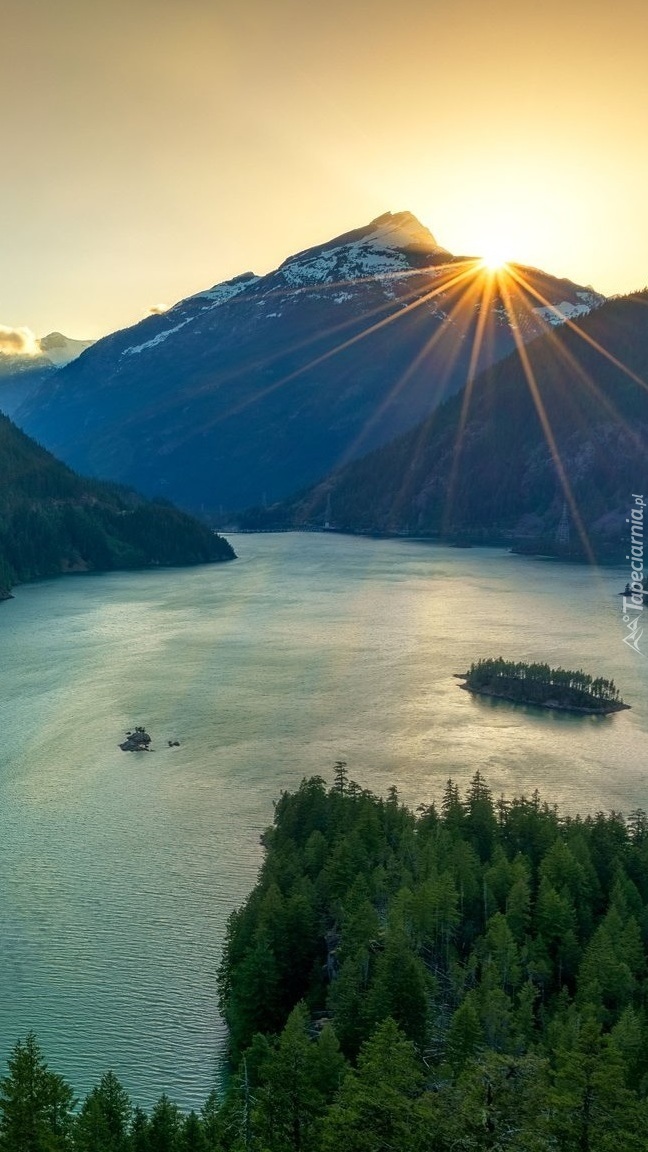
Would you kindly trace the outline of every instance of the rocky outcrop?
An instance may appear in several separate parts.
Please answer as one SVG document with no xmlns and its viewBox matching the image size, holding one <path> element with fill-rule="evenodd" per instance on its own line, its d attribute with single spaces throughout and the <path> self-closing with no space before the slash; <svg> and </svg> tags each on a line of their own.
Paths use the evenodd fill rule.
<svg viewBox="0 0 648 1152">
<path fill-rule="evenodd" d="M 128 752 L 149 751 L 152 738 L 147 732 L 144 727 L 139 726 L 126 733 L 126 740 L 118 745 L 123 751 Z"/>
</svg>

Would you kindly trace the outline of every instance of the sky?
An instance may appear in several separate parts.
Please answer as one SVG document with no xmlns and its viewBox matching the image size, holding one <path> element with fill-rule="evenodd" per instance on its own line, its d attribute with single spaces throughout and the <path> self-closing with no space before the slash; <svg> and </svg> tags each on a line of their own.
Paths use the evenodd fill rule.
<svg viewBox="0 0 648 1152">
<path fill-rule="evenodd" d="M 648 284 L 648 66 L 648 5 L 645 0 L 543 0 L 373 0 L 86 0 L 3 0 L 0 25 L 3 47 L 0 100 L 3 111 L 0 194 L 0 325 L 42 335 L 55 329 L 77 338 L 96 338 L 216 282 L 248 270 L 265 273 L 292 253 L 368 222 L 385 211 L 412 210 L 446 248 L 459 255 L 499 254 L 612 294 L 632 291 Z"/>
</svg>

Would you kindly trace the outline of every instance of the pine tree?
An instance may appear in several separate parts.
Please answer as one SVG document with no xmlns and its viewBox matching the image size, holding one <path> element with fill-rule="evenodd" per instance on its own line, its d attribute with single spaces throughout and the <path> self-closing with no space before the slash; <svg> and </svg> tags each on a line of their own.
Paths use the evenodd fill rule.
<svg viewBox="0 0 648 1152">
<path fill-rule="evenodd" d="M 180 1152 L 207 1152 L 207 1144 L 202 1124 L 199 1116 L 192 1110 L 189 1114 L 184 1117 L 180 1137 L 179 1146 Z"/>
<path fill-rule="evenodd" d="M 129 1146 L 130 1152 L 150 1152 L 149 1129 L 149 1122 L 146 1113 L 137 1105 L 133 1111 L 129 1135 Z"/>
<path fill-rule="evenodd" d="M 389 1019 L 380 1024 L 371 1039 L 366 1042 L 360 1053 L 357 1069 L 350 1070 L 344 1079 L 337 1101 L 327 1112 L 322 1129 L 321 1152 L 421 1152 L 430 1145 L 426 1138 L 425 1124 L 416 1099 L 422 1088 L 423 1074 L 414 1047 L 402 1034 L 393 1020 Z"/>
<path fill-rule="evenodd" d="M 309 1152 L 316 1147 L 316 1127 L 336 1089 L 344 1065 L 334 1035 L 330 1029 L 325 1041 L 313 1042 L 308 1033 L 309 1019 L 305 1004 L 299 1004 L 292 1012 L 276 1045 L 270 1048 L 261 1069 L 262 1081 L 253 1114 L 253 1130 L 262 1147 L 269 1152 Z"/>
<path fill-rule="evenodd" d="M 156 1102 L 151 1114 L 149 1124 L 149 1144 L 150 1152 L 180 1152 L 182 1123 L 179 1109 L 169 1098 L 165 1093 Z"/>
<path fill-rule="evenodd" d="M 474 1056 L 477 1050 L 484 1042 L 484 1030 L 480 1021 L 478 995 L 475 991 L 471 990 L 466 995 L 454 1013 L 448 1031 L 446 1045 L 446 1058 L 454 1074 L 457 1075 Z"/>
<path fill-rule="evenodd" d="M 24 1042 L 19 1041 L 14 1047 L 8 1059 L 8 1073 L 0 1082 L 0 1151 L 5 1152 L 63 1152 L 71 1146 L 72 1114 L 74 1103 L 73 1091 L 63 1078 L 49 1070 L 34 1034 L 29 1032 Z"/>
<path fill-rule="evenodd" d="M 429 1015 L 429 997 L 432 990 L 432 981 L 419 957 L 411 950 L 402 934 L 391 932 L 384 951 L 377 961 L 375 979 L 369 995 L 367 1008 L 369 1021 L 380 1022 L 390 1016 L 406 1036 L 420 1047 L 425 1044 Z"/>
<path fill-rule="evenodd" d="M 132 1113 L 132 1106 L 129 1096 L 116 1077 L 111 1071 L 102 1076 L 100 1083 L 88 1094 L 75 1121 L 74 1136 L 75 1151 L 84 1152 L 124 1152 L 128 1142 L 128 1135 Z"/>
</svg>

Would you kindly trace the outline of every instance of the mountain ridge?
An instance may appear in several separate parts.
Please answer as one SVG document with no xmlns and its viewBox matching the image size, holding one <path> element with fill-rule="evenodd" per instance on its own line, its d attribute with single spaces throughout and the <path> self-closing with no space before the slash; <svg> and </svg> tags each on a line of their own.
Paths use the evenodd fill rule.
<svg viewBox="0 0 648 1152">
<path fill-rule="evenodd" d="M 467 373 L 507 355 L 519 334 L 526 341 L 555 324 L 599 306 L 605 298 L 579 285 L 541 273 L 531 273 L 509 312 L 477 258 L 453 257 L 411 213 L 386 213 L 362 227 L 288 257 L 278 268 L 261 277 L 248 272 L 189 296 L 167 310 L 99 341 L 80 358 L 50 377 L 15 415 L 25 430 L 78 470 L 132 484 L 149 495 L 166 494 L 190 510 L 209 516 L 265 500 L 272 502 L 313 481 L 334 466 L 405 431 L 466 382 Z M 471 354 L 482 309 L 485 314 L 478 364 L 472 364 Z"/>
</svg>

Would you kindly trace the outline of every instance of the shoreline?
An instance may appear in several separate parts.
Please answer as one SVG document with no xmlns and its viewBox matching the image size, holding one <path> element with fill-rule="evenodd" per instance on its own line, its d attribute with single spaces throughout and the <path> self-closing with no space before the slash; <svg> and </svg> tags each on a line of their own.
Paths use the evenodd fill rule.
<svg viewBox="0 0 648 1152">
<path fill-rule="evenodd" d="M 608 715 L 625 710 L 630 710 L 631 706 L 624 703 L 610 704 L 600 708 L 591 708 L 566 705 L 551 701 L 543 702 L 515 698 L 506 692 L 500 692 L 483 688 L 471 688 L 467 683 L 463 683 L 458 686 L 472 695 L 506 700 L 512 703 L 554 711 L 568 712 L 580 715 Z M 459 674 L 454 674 L 456 679 L 465 679 Z"/>
<path fill-rule="evenodd" d="M 392 540 L 437 545 L 458 550 L 496 549 L 521 558 L 572 565 L 588 568 L 625 569 L 623 557 L 614 555 L 603 555 L 599 557 L 596 565 L 592 565 L 587 557 L 578 555 L 563 555 L 542 550 L 528 550 L 516 547 L 516 540 L 495 535 L 492 539 L 470 540 L 443 539 L 437 535 L 394 531 L 381 531 L 377 529 L 357 529 L 337 527 L 301 526 L 251 528 L 228 525 L 213 530 L 226 535 L 320 534 L 330 536 L 335 535 L 374 540 Z"/>
</svg>

